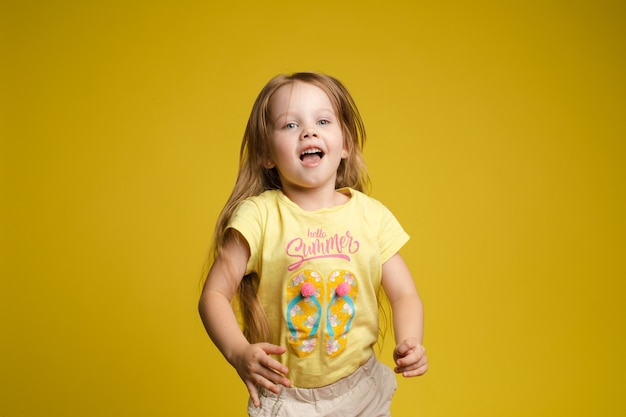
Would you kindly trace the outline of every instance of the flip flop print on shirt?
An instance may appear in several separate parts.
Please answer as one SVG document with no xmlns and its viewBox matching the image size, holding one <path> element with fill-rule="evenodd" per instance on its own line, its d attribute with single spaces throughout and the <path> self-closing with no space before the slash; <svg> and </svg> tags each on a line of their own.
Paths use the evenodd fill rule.
<svg viewBox="0 0 626 417">
<path fill-rule="evenodd" d="M 324 352 L 331 357 L 338 356 L 347 347 L 347 335 L 355 314 L 355 301 L 358 290 L 357 280 L 351 273 L 345 270 L 332 271 L 325 283 L 320 273 L 309 270 L 304 270 L 293 276 L 289 281 L 287 289 L 287 322 L 289 330 L 289 344 L 293 352 L 299 357 L 304 357 L 313 353 L 318 344 L 318 330 L 320 325 L 322 314 L 326 314 L 326 333 L 324 337 Z"/>
</svg>

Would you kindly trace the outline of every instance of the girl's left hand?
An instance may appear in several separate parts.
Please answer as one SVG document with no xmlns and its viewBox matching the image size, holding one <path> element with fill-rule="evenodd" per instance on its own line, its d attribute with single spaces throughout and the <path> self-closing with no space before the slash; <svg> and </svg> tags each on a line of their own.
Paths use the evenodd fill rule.
<svg viewBox="0 0 626 417">
<path fill-rule="evenodd" d="M 425 348 L 414 339 L 412 338 L 408 338 L 394 348 L 393 356 L 396 367 L 394 370 L 396 373 L 400 373 L 405 377 L 413 377 L 423 375 L 428 369 L 428 363 Z"/>
</svg>

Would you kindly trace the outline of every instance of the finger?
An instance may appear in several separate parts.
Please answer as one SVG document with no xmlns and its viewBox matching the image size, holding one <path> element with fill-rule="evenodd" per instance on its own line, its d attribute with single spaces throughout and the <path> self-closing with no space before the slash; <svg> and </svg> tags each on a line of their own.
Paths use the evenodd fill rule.
<svg viewBox="0 0 626 417">
<path fill-rule="evenodd" d="M 260 400 L 259 398 L 258 391 L 255 384 L 248 382 L 246 383 L 250 396 L 250 397 L 253 403 L 254 407 L 259 407 L 260 405 Z"/>
<path fill-rule="evenodd" d="M 410 351 L 406 356 L 401 357 L 397 357 L 395 361 L 397 367 L 400 368 L 410 366 L 417 363 L 419 360 L 418 356 L 416 355 L 414 351 Z"/>
<path fill-rule="evenodd" d="M 396 355 L 402 357 L 407 355 L 410 351 L 416 347 L 414 341 L 410 339 L 407 339 L 397 346 L 394 352 Z"/>
<path fill-rule="evenodd" d="M 402 373 L 416 369 L 418 367 L 417 362 L 417 360 L 411 360 L 405 359 L 407 360 L 398 361 L 397 365 L 394 370 L 397 373 Z"/>
<path fill-rule="evenodd" d="M 419 358 L 425 355 L 426 351 L 423 346 L 418 344 L 414 344 L 409 341 L 409 342 L 398 347 L 398 351 L 403 353 L 396 355 L 396 359 L 400 359 L 404 357 L 414 356 L 415 354 Z M 408 349 L 405 347 L 410 346 Z"/>
<path fill-rule="evenodd" d="M 426 373 L 428 369 L 428 365 L 427 364 L 416 367 L 416 369 L 410 370 L 406 370 L 402 372 L 401 373 L 403 377 L 415 377 L 420 376 Z"/>
<path fill-rule="evenodd" d="M 428 361 L 425 355 L 420 356 L 422 357 L 418 357 L 401 365 L 397 366 L 394 370 L 396 373 L 400 373 L 405 376 L 417 376 L 413 374 L 417 374 L 420 375 L 425 373 L 428 368 Z M 407 373 L 412 375 L 405 375 Z"/>
<path fill-rule="evenodd" d="M 399 358 L 396 362 L 398 367 L 408 367 L 414 365 L 420 366 L 427 363 L 426 351 L 422 346 L 418 346 L 417 348 L 410 352 L 410 354 L 403 358 Z"/>
<path fill-rule="evenodd" d="M 271 385 L 276 386 L 276 384 L 282 385 L 287 387 L 291 386 L 290 380 L 285 376 L 271 369 L 266 368 L 259 371 L 259 376 L 265 379 L 265 381 L 258 381 L 262 383 L 266 381 Z M 267 385 L 266 388 L 271 389 L 274 393 L 274 389 Z"/>
<path fill-rule="evenodd" d="M 397 373 L 401 373 L 404 370 L 409 370 L 417 364 L 417 360 L 412 360 L 408 358 L 404 358 L 397 361 L 396 362 L 396 368 L 395 368 Z"/>
<path fill-rule="evenodd" d="M 259 387 L 260 387 L 277 395 L 281 393 L 281 386 L 274 383 L 271 379 L 264 376 L 262 372 L 255 374 L 252 380 L 246 382 L 251 398 L 255 407 L 260 406 L 260 402 Z M 269 371 L 272 375 L 278 375 L 270 371 Z"/>
<path fill-rule="evenodd" d="M 419 366 L 418 367 L 417 363 L 413 363 L 403 366 L 399 366 L 394 369 L 394 373 L 395 372 L 399 374 L 402 374 L 416 370 Z"/>
<path fill-rule="evenodd" d="M 269 356 L 268 355 L 262 365 L 266 367 L 282 374 L 287 374 L 289 371 L 287 367 L 283 364 L 274 359 Z M 286 348 L 284 347 L 267 343 L 260 343 L 259 346 L 267 355 L 273 354 L 278 355 L 282 354 L 286 352 Z"/>
<path fill-rule="evenodd" d="M 278 355 L 282 354 L 286 352 L 286 348 L 282 346 L 270 344 L 271 343 L 260 343 L 259 345 L 263 351 L 268 354 L 274 354 Z"/>
<path fill-rule="evenodd" d="M 256 378 L 256 386 L 264 389 L 277 395 L 280 395 L 283 386 L 290 386 L 290 381 L 284 377 L 280 377 L 279 383 L 274 383 L 271 378 L 266 378 L 259 374 L 257 374 Z M 274 373 L 273 373 L 273 375 L 279 375 Z"/>
<path fill-rule="evenodd" d="M 285 386 L 291 386 L 290 380 L 285 375 L 290 371 L 287 367 L 269 356 L 264 354 L 263 356 L 258 358 L 256 363 L 252 363 L 249 369 L 250 375 L 254 383 L 262 386 L 273 392 L 279 393 L 280 390 L 274 384 L 279 384 Z"/>
<path fill-rule="evenodd" d="M 261 363 L 263 367 L 264 367 L 273 373 L 277 375 L 285 375 L 289 373 L 289 370 L 287 366 L 283 364 L 268 356 Z"/>
</svg>

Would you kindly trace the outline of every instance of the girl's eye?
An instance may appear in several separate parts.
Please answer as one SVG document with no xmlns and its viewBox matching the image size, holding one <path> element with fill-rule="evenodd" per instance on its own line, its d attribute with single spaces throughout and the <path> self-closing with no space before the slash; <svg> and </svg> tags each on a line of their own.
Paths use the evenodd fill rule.
<svg viewBox="0 0 626 417">
<path fill-rule="evenodd" d="M 330 121 L 325 119 L 323 119 L 319 121 L 318 124 L 322 125 L 326 125 L 330 123 Z"/>
<path fill-rule="evenodd" d="M 292 123 L 294 122 L 290 123 L 287 123 L 285 126 L 285 128 L 290 129 L 295 129 L 297 127 L 296 123 Z"/>
</svg>

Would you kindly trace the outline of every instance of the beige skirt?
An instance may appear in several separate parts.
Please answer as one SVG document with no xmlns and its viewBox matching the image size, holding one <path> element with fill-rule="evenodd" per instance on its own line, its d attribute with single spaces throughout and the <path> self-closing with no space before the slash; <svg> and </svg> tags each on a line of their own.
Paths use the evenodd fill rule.
<svg viewBox="0 0 626 417">
<path fill-rule="evenodd" d="M 282 387 L 280 395 L 263 389 L 260 390 L 260 396 L 261 406 L 256 409 L 250 400 L 248 407 L 249 417 L 386 417 L 390 416 L 390 404 L 397 385 L 394 373 L 389 367 L 379 362 L 373 354 L 369 360 L 352 374 L 330 385 L 318 388 L 290 388 Z"/>
</svg>

